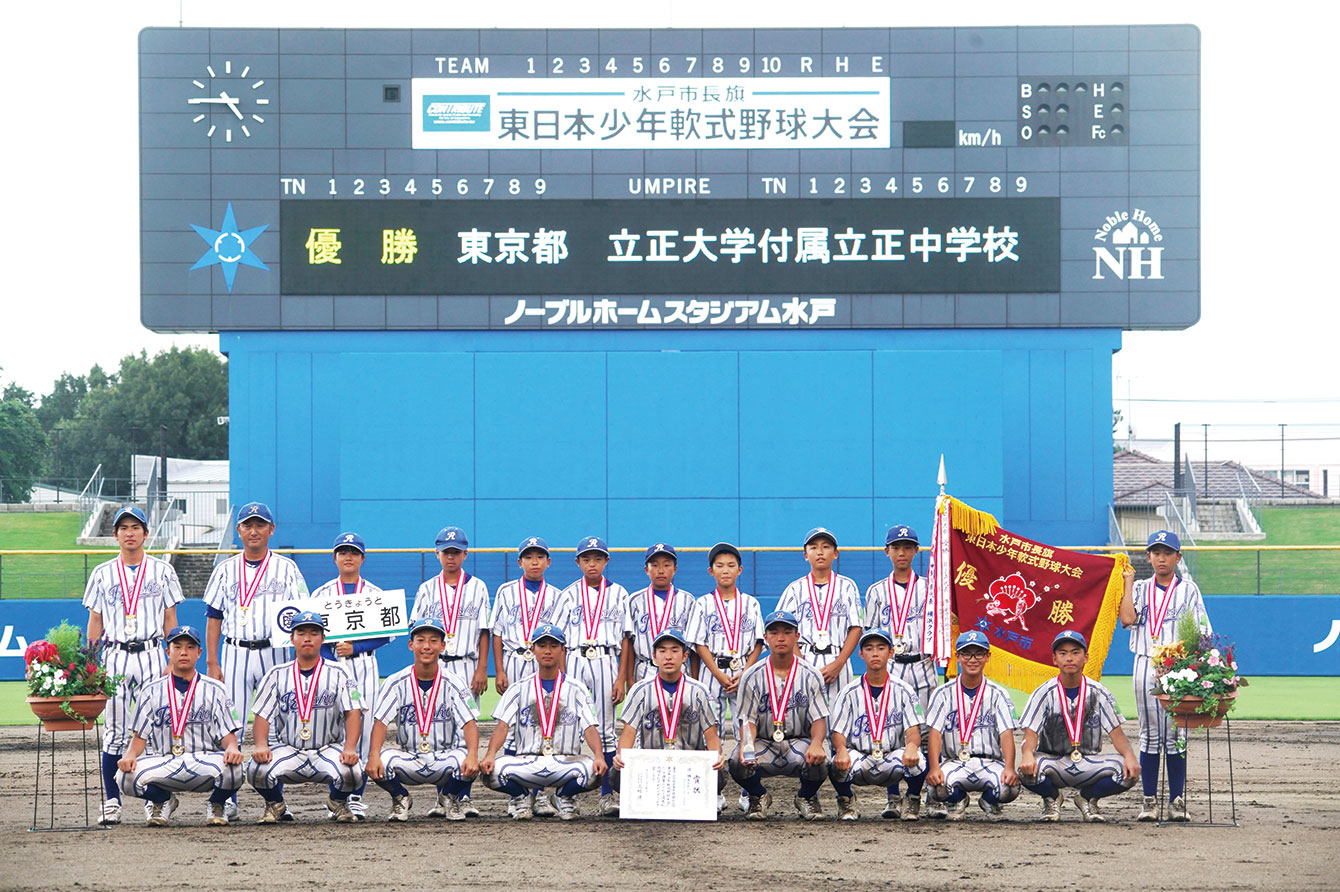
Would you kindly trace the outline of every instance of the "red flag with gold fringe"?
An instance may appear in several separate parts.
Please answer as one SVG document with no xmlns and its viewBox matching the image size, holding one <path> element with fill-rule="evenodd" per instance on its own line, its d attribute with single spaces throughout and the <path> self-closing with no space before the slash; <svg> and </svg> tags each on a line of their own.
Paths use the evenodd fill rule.
<svg viewBox="0 0 1340 892">
<path fill-rule="evenodd" d="M 1001 528 L 993 516 L 946 496 L 937 507 L 937 532 L 942 539 L 937 593 L 954 615 L 952 636 L 972 628 L 985 632 L 993 648 L 985 675 L 1016 690 L 1030 691 L 1056 674 L 1050 643 L 1062 629 L 1079 630 L 1090 644 L 1085 674 L 1098 681 L 1115 629 L 1122 588 L 1122 571 L 1129 563 L 1125 554 L 1101 555 L 1061 549 L 1020 536 Z"/>
</svg>

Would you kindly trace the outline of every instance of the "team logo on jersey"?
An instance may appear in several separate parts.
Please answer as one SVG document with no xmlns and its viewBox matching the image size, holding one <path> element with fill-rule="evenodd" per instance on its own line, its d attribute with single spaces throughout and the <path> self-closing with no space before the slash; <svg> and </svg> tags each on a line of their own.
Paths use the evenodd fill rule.
<svg viewBox="0 0 1340 892">
<path fill-rule="evenodd" d="M 1024 620 L 1025 613 L 1039 603 L 1039 597 L 1031 584 L 1026 582 L 1020 573 L 1015 572 L 1006 577 L 999 577 L 991 583 L 988 590 L 985 611 L 987 615 L 1004 617 L 1004 624 L 1017 622 L 1024 631 L 1030 631 Z"/>
<path fill-rule="evenodd" d="M 1131 211 L 1121 210 L 1108 214 L 1094 232 L 1094 240 L 1103 244 L 1094 247 L 1095 263 L 1092 279 L 1101 280 L 1111 277 L 1121 280 L 1160 280 L 1164 278 L 1161 267 L 1163 247 L 1158 245 L 1165 238 L 1158 224 L 1142 209 L 1134 207 Z"/>
<path fill-rule="evenodd" d="M 190 269 L 194 270 L 217 264 L 221 266 L 227 290 L 231 293 L 238 266 L 245 265 L 268 271 L 269 267 L 252 251 L 252 243 L 268 228 L 269 224 L 242 230 L 238 228 L 230 201 L 227 205 L 220 229 L 216 230 L 190 223 L 192 228 L 209 247 Z"/>
</svg>

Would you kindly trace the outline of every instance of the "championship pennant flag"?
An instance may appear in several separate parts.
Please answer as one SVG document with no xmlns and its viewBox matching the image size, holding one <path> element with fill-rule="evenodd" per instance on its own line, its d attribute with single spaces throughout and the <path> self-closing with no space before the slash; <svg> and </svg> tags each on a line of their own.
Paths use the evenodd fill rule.
<svg viewBox="0 0 1340 892">
<path fill-rule="evenodd" d="M 943 494 L 937 500 L 929 569 L 933 594 L 927 604 L 926 632 L 940 666 L 946 665 L 952 654 L 952 642 L 959 631 L 980 630 L 987 635 L 993 650 L 984 674 L 1016 690 L 1030 691 L 1056 675 L 1050 643 L 1062 629 L 1079 630 L 1090 644 L 1085 674 L 1097 681 L 1114 633 L 1123 586 L 1122 574 L 1129 562 L 1125 554 L 1097 555 L 1056 548 L 1016 535 L 1000 527 L 994 517 Z"/>
</svg>

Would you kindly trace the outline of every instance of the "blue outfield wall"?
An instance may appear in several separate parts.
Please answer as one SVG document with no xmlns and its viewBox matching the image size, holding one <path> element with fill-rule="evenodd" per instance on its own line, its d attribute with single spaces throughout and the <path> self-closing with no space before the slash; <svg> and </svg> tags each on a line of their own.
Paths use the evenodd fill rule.
<svg viewBox="0 0 1340 892">
<path fill-rule="evenodd" d="M 1334 640 L 1321 652 L 1312 649 L 1330 639 L 1333 624 L 1340 624 L 1340 595 L 1235 595 L 1231 596 L 1207 596 L 1206 600 L 1215 630 L 1237 643 L 1241 670 L 1247 676 L 1340 676 L 1340 640 Z M 0 600 L 0 680 L 23 679 L 22 647 L 45 636 L 47 630 L 65 618 L 83 627 L 88 616 L 76 599 Z M 1132 662 L 1127 645 L 1129 632 L 1118 629 L 1103 669 L 1106 675 L 1129 675 Z M 379 667 L 385 676 L 409 663 L 409 651 L 401 638 L 379 650 Z M 204 602 L 192 598 L 178 607 L 179 621 L 204 625 Z M 775 593 L 764 604 L 775 601 Z M 863 585 L 868 578 L 857 577 Z"/>
</svg>

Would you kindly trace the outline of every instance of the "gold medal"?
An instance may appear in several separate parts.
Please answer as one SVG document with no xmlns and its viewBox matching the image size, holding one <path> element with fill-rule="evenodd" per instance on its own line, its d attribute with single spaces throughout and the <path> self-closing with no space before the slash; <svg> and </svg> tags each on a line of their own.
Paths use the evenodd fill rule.
<svg viewBox="0 0 1340 892">
<path fill-rule="evenodd" d="M 431 747 L 427 735 L 421 735 L 421 740 L 419 746 L 419 751 L 422 753 L 427 753 L 431 751 Z"/>
<path fill-rule="evenodd" d="M 782 728 L 778 727 L 774 729 L 772 736 L 773 740 L 777 742 L 782 742 L 785 738 L 785 734 Z"/>
<path fill-rule="evenodd" d="M 534 657 L 533 651 L 530 650 L 529 646 L 528 644 L 525 650 L 524 650 L 522 655 L 523 659 L 528 662 L 533 661 Z"/>
<path fill-rule="evenodd" d="M 882 761 L 884 757 L 884 753 L 881 747 L 875 747 L 872 751 L 871 755 L 873 759 L 878 761 Z"/>
<path fill-rule="evenodd" d="M 554 755 L 555 750 L 551 738 L 545 738 L 541 748 L 542 755 L 549 756 Z"/>
<path fill-rule="evenodd" d="M 597 658 L 597 648 L 593 645 L 588 645 L 583 652 L 584 657 L 589 660 L 593 660 Z"/>
<path fill-rule="evenodd" d="M 311 730 L 307 723 L 304 722 L 301 727 L 299 735 L 300 739 L 306 740 L 311 737 Z"/>
<path fill-rule="evenodd" d="M 173 754 L 177 756 L 180 756 L 184 754 L 184 747 L 180 740 L 181 739 L 175 739 L 171 749 Z"/>
<path fill-rule="evenodd" d="M 743 661 L 737 656 L 731 658 L 730 665 L 730 670 L 738 672 L 743 668 Z"/>
<path fill-rule="evenodd" d="M 907 646 L 903 639 L 899 638 L 894 642 L 893 651 L 896 655 L 904 655 L 907 651 Z"/>
<path fill-rule="evenodd" d="M 132 615 L 127 615 L 124 627 L 124 631 L 127 636 L 133 636 L 134 632 L 134 627 L 135 615 L 131 614 Z"/>
<path fill-rule="evenodd" d="M 1077 763 L 1083 760 L 1083 756 L 1080 749 L 1077 746 L 1070 754 L 1071 761 Z"/>
<path fill-rule="evenodd" d="M 972 758 L 971 749 L 965 746 L 960 750 L 959 755 L 960 760 L 966 762 Z"/>
</svg>

